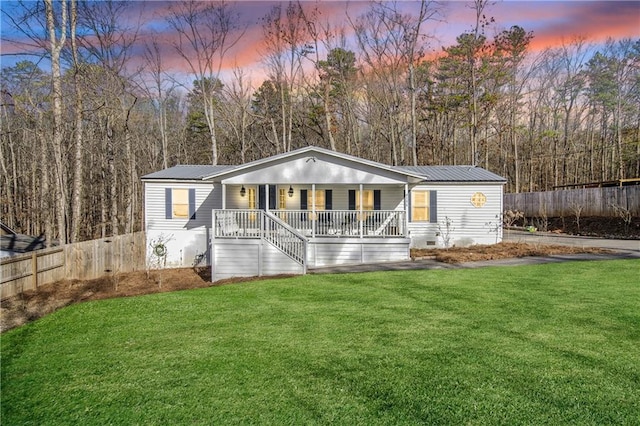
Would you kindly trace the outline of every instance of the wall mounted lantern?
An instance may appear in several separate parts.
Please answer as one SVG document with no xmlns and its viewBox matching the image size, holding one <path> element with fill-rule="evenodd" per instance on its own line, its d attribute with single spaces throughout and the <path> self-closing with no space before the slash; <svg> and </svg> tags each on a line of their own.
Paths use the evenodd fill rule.
<svg viewBox="0 0 640 426">
<path fill-rule="evenodd" d="M 246 190 L 243 184 L 240 190 L 240 196 L 243 197 L 244 197 L 246 193 Z"/>
<path fill-rule="evenodd" d="M 294 193 L 294 191 L 291 185 L 290 186 L 290 187 L 288 191 L 288 195 L 289 197 L 293 197 Z"/>
</svg>

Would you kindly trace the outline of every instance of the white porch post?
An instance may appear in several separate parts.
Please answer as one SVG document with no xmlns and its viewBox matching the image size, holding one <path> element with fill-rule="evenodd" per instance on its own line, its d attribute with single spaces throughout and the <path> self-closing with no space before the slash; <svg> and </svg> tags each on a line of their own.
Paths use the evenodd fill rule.
<svg viewBox="0 0 640 426">
<path fill-rule="evenodd" d="M 363 184 L 359 184 L 359 226 L 360 238 L 363 238 L 364 232 L 364 223 L 363 218 L 364 220 L 363 211 Z"/>
<path fill-rule="evenodd" d="M 312 237 L 316 238 L 315 237 L 316 229 L 316 218 L 317 220 L 316 213 L 316 186 L 314 182 L 312 185 L 312 216 L 311 214 L 312 222 Z"/>
<path fill-rule="evenodd" d="M 269 205 L 270 199 L 269 201 L 270 186 L 269 184 L 265 184 L 265 211 L 269 212 Z"/>
<path fill-rule="evenodd" d="M 226 184 L 223 183 L 222 186 L 222 209 L 225 210 L 226 208 Z"/>
<path fill-rule="evenodd" d="M 409 187 L 408 183 L 405 184 L 404 193 L 404 208 L 405 214 L 402 232 L 403 236 L 407 236 L 408 230 L 409 205 L 409 201 L 408 197 L 410 196 L 409 191 Z"/>
</svg>

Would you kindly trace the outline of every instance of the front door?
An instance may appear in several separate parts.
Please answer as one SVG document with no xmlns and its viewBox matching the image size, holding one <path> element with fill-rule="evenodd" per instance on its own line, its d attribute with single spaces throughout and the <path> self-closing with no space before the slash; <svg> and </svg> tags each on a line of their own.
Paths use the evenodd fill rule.
<svg viewBox="0 0 640 426">
<path fill-rule="evenodd" d="M 266 210 L 267 201 L 266 190 L 266 185 L 258 185 L 258 208 L 262 210 Z M 277 202 L 277 189 L 276 185 L 269 185 L 269 198 L 268 196 L 269 204 L 269 210 L 276 210 Z"/>
</svg>

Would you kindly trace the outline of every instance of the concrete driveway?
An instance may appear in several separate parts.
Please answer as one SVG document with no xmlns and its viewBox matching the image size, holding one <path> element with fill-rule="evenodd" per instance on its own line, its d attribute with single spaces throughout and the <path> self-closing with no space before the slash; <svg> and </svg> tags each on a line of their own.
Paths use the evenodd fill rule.
<svg viewBox="0 0 640 426">
<path fill-rule="evenodd" d="M 307 271 L 312 274 L 364 272 L 371 271 L 386 271 L 424 269 L 458 269 L 479 268 L 489 266 L 512 266 L 583 260 L 582 261 L 623 259 L 640 259 L 640 240 L 625 240 L 563 235 L 539 232 L 533 233 L 511 230 L 504 230 L 503 241 L 522 242 L 533 244 L 545 244 L 566 245 L 582 247 L 594 247 L 612 250 L 612 253 L 596 254 L 579 254 L 557 255 L 541 257 L 529 257 L 469 262 L 457 264 L 448 264 L 431 259 L 423 259 L 412 261 L 390 262 L 381 262 L 374 264 L 342 265 L 314 268 Z"/>
<path fill-rule="evenodd" d="M 532 244 L 552 244 L 585 247 L 591 247 L 607 249 L 627 253 L 634 257 L 640 257 L 640 240 L 613 239 L 609 239 L 594 237 L 577 236 L 542 232 L 529 232 L 505 229 L 503 232 L 503 240 L 511 242 L 522 242 Z"/>
</svg>

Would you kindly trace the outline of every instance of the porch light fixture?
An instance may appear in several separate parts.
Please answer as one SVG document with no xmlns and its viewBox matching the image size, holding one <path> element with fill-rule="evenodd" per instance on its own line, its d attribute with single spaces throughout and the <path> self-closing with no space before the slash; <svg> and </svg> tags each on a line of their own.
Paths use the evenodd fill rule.
<svg viewBox="0 0 640 426">
<path fill-rule="evenodd" d="M 290 186 L 290 187 L 288 191 L 288 195 L 289 197 L 293 197 L 294 193 L 294 191 L 291 185 Z"/>
<path fill-rule="evenodd" d="M 244 197 L 246 193 L 246 190 L 243 184 L 240 190 L 240 196 L 243 197 Z"/>
</svg>

